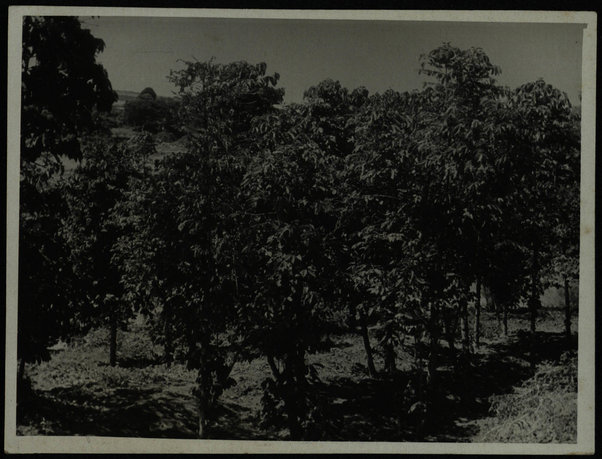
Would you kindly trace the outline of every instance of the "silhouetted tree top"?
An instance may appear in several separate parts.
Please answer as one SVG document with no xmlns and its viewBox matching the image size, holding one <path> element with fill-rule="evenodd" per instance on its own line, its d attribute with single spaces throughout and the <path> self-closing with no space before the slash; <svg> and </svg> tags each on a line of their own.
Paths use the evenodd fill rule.
<svg viewBox="0 0 602 459">
<path fill-rule="evenodd" d="M 157 96 L 154 90 L 150 87 L 147 87 L 143 90 L 142 90 L 138 97 L 143 99 L 147 99 L 156 100 Z"/>
<path fill-rule="evenodd" d="M 96 55 L 104 50 L 104 42 L 91 34 L 89 30 L 83 28 L 77 17 L 29 17 L 24 17 L 22 57 L 22 114 L 21 155 L 22 161 L 35 161 L 41 154 L 65 155 L 76 160 L 82 157 L 78 137 L 93 126 L 93 110 L 110 111 L 112 105 L 117 99 L 117 94 L 113 91 L 105 68 L 96 62 Z"/>
</svg>

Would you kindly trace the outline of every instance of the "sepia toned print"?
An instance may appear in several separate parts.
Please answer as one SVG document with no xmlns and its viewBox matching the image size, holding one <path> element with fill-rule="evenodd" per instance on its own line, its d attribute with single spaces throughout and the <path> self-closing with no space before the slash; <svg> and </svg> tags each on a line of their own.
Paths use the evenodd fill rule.
<svg viewBox="0 0 602 459">
<path fill-rule="evenodd" d="M 593 453 L 593 146 L 595 14 L 518 13 L 316 12 L 173 10 L 20 7 L 10 10 L 9 103 L 19 116 L 9 114 L 8 188 L 6 449 L 15 452 L 351 452 Z"/>
</svg>

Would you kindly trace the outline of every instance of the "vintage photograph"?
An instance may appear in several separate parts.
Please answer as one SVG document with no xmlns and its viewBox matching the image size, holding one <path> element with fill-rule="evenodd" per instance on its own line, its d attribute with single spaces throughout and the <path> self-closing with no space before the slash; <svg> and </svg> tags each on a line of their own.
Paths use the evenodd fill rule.
<svg viewBox="0 0 602 459">
<path fill-rule="evenodd" d="M 337 442 L 348 445 L 410 444 L 492 444 L 504 451 L 505 445 L 564 445 L 567 451 L 593 452 L 593 163 L 593 123 L 585 130 L 583 117 L 593 105 L 595 75 L 585 78 L 583 68 L 595 68 L 595 53 L 584 52 L 584 37 L 596 30 L 595 14 L 548 20 L 516 13 L 516 21 L 454 19 L 450 11 L 430 20 L 409 15 L 276 15 L 146 10 L 24 8 L 11 16 L 12 63 L 15 139 L 9 146 L 6 429 L 15 445 L 50 445 L 54 436 L 183 440 L 249 441 L 233 451 L 250 452 L 256 440 L 293 450 L 295 444 Z"/>
</svg>

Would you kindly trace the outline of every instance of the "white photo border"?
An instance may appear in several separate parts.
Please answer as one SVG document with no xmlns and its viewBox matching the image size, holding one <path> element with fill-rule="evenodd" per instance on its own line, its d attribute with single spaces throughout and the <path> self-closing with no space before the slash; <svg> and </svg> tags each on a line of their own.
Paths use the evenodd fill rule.
<svg viewBox="0 0 602 459">
<path fill-rule="evenodd" d="M 142 8 L 111 7 L 11 6 L 9 10 L 8 32 L 7 157 L 6 326 L 5 375 L 5 410 L 4 451 L 12 453 L 383 453 L 512 454 L 586 454 L 594 452 L 595 390 L 595 244 L 595 129 L 597 17 L 596 12 L 540 11 L 471 11 L 285 10 Z M 16 436 L 17 330 L 19 186 L 19 155 L 22 24 L 23 17 L 30 15 L 105 16 L 133 16 L 282 19 L 405 21 L 445 21 L 515 23 L 567 23 L 584 24 L 582 56 L 581 199 L 578 342 L 578 432 L 576 444 L 434 443 L 402 442 L 316 442 L 158 439 L 87 436 Z"/>
</svg>

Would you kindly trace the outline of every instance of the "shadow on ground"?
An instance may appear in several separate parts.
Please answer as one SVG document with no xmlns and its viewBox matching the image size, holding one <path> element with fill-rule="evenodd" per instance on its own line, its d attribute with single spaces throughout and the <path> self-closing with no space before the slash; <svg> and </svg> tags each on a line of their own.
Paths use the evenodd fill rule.
<svg viewBox="0 0 602 459">
<path fill-rule="evenodd" d="M 483 349 L 470 364 L 456 370 L 450 368 L 440 373 L 440 393 L 434 414 L 431 430 L 424 439 L 428 441 L 450 442 L 469 441 L 477 432 L 475 421 L 489 415 L 490 396 L 511 393 L 514 387 L 533 376 L 535 366 L 545 361 L 559 361 L 562 353 L 577 349 L 577 337 L 573 336 L 569 342 L 563 333 L 538 332 L 533 341 L 529 333 L 518 332 L 516 335 L 509 337 L 508 341 L 492 344 Z"/>
<path fill-rule="evenodd" d="M 138 389 L 122 389 L 104 390 L 98 387 L 84 387 L 57 388 L 49 391 L 31 393 L 18 408 L 19 424 L 42 426 L 42 434 L 53 435 L 85 435 L 169 438 L 195 438 L 195 416 L 194 401 L 191 396 L 163 391 L 161 387 Z"/>
<path fill-rule="evenodd" d="M 414 413 L 408 413 L 408 401 L 404 399 L 404 389 L 408 381 L 408 375 L 401 374 L 387 378 L 354 380 L 350 378 L 342 378 L 319 387 L 329 416 L 317 426 L 316 431 L 328 440 L 363 441 L 414 441 L 469 442 L 478 431 L 476 420 L 489 416 L 490 396 L 509 393 L 517 386 L 534 374 L 533 366 L 545 361 L 558 361 L 562 353 L 577 348 L 577 339 L 574 335 L 569 343 L 562 333 L 538 332 L 533 342 L 529 333 L 517 333 L 506 341 L 485 346 L 467 364 L 458 359 L 455 365 L 439 367 L 437 382 L 428 408 L 428 415 L 422 418 Z"/>
<path fill-rule="evenodd" d="M 564 351 L 576 348 L 576 336 L 568 344 L 563 334 L 541 332 L 533 342 L 529 334 L 517 333 L 506 341 L 486 344 L 469 363 L 441 367 L 437 375 L 438 381 L 424 426 L 414 414 L 407 414 L 407 400 L 403 400 L 409 376 L 401 372 L 393 377 L 370 378 L 358 375 L 316 383 L 315 390 L 320 408 L 315 427 L 308 434 L 308 440 L 379 441 L 422 441 L 457 442 L 470 441 L 476 432 L 476 420 L 488 416 L 490 395 L 510 393 L 514 387 L 533 375 L 532 364 L 548 360 L 557 360 Z M 49 391 L 23 391 L 17 411 L 19 434 L 124 436 L 158 438 L 195 438 L 197 413 L 195 401 L 188 386 L 170 387 L 151 385 L 141 388 L 104 388 L 94 382 L 85 385 L 55 388 Z M 217 413 L 218 420 L 211 428 L 211 437 L 225 439 L 274 439 L 276 434 L 259 429 L 258 413 L 230 399 L 221 403 Z M 29 432 L 26 426 L 36 426 L 37 432 Z"/>
</svg>

